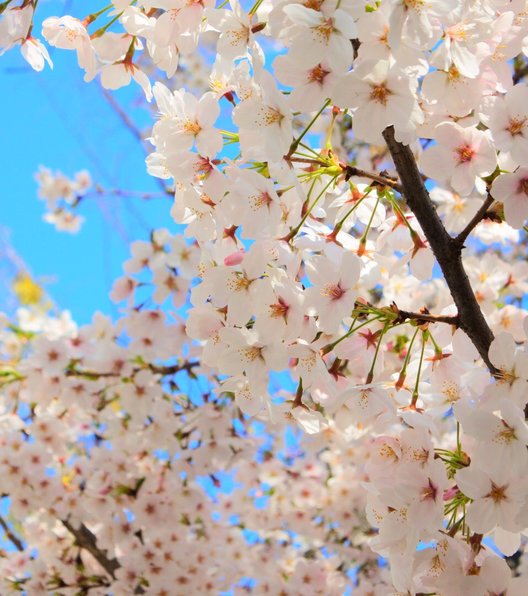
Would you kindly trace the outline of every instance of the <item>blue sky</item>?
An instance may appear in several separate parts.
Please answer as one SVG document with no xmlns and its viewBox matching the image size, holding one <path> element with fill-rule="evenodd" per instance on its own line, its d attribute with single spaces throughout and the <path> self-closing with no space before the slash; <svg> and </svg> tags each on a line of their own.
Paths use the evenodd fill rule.
<svg viewBox="0 0 528 596">
<path fill-rule="evenodd" d="M 170 201 L 164 198 L 146 202 L 137 199 L 110 197 L 89 199 L 79 211 L 87 219 L 77 236 L 58 232 L 42 219 L 45 204 L 37 198 L 37 186 L 34 176 L 40 164 L 71 177 L 79 170 L 88 169 L 94 180 L 104 187 L 157 192 L 156 182 L 146 174 L 142 149 L 104 97 L 97 82 L 85 83 L 74 52 L 52 49 L 53 71 L 46 67 L 42 73 L 34 72 L 21 57 L 18 48 L 13 48 L 0 58 L 0 77 L 2 124 L 2 141 L 0 145 L 0 200 L 2 207 L 0 231 L 9 235 L 11 245 L 25 262 L 34 276 L 43 283 L 57 305 L 70 311 L 78 323 L 87 323 L 96 309 L 116 315 L 116 308 L 107 297 L 113 280 L 121 273 L 121 264 L 128 254 L 128 242 L 147 237 L 149 227 L 172 227 L 169 215 Z M 100 1 L 45 1 L 38 3 L 42 18 L 63 13 L 65 4 L 71 5 L 67 12 L 81 17 L 103 5 Z M 125 104 L 136 106 L 144 100 L 135 85 L 114 93 L 114 97 Z M 133 112 L 144 127 L 151 120 L 147 112 L 139 107 Z M 0 310 L 6 306 L 0 298 Z M 40 33 L 40 25 L 36 25 L 35 32 Z"/>
</svg>

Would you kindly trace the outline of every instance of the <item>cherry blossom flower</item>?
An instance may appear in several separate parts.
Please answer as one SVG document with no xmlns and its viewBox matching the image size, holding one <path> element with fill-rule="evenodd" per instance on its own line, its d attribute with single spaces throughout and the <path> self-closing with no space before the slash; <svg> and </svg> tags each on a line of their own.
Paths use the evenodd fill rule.
<svg viewBox="0 0 528 596">
<path fill-rule="evenodd" d="M 170 148 L 174 147 L 171 152 L 189 150 L 194 143 L 199 153 L 205 156 L 214 157 L 221 147 L 222 141 L 220 132 L 213 127 L 219 113 L 219 106 L 212 93 L 206 94 L 199 100 L 184 90 L 171 92 L 159 82 L 154 85 L 153 92 L 159 110 L 163 118 L 156 123 L 153 130 L 153 136 L 160 139 L 157 143 L 162 142 Z"/>
<path fill-rule="evenodd" d="M 146 99 L 150 102 L 153 96 L 150 83 L 144 72 L 136 65 L 129 61 L 124 61 L 103 66 L 101 70 L 101 84 L 108 89 L 118 89 L 129 84 L 133 78 L 142 88 L 145 94 Z"/>
<path fill-rule="evenodd" d="M 351 315 L 357 295 L 356 286 L 361 270 L 361 262 L 356 256 L 350 253 L 345 253 L 339 263 L 333 263 L 327 258 L 322 256 L 314 258 L 309 264 L 308 275 L 313 285 L 306 290 L 306 306 L 318 315 L 318 319 L 321 329 L 331 333 L 337 331 L 344 318 Z"/>
<path fill-rule="evenodd" d="M 475 186 L 476 178 L 490 175 L 498 164 L 493 143 L 489 134 L 473 128 L 464 128 L 452 123 L 444 123 L 437 126 L 435 130 L 435 138 L 437 145 L 426 150 L 419 161 L 424 174 L 436 179 L 440 182 L 449 182 L 455 191 L 464 196 L 469 195 Z"/>
<path fill-rule="evenodd" d="M 217 44 L 217 54 L 228 60 L 233 60 L 246 56 L 248 51 L 248 46 L 252 46 L 251 35 L 251 15 L 246 14 L 237 0 L 230 0 L 231 10 L 214 9 L 207 12 L 207 21 L 209 25 L 220 33 Z"/>
<path fill-rule="evenodd" d="M 375 143 L 381 142 L 382 138 L 381 133 L 388 125 L 394 125 L 398 133 L 411 132 L 423 121 L 423 115 L 414 95 L 417 83 L 416 79 L 407 75 L 388 61 L 366 62 L 361 64 L 345 77 L 335 89 L 333 95 L 334 102 L 342 108 L 354 108 L 353 129 L 356 136 L 362 140 Z"/>
<path fill-rule="evenodd" d="M 287 34 L 289 38 L 289 55 L 297 64 L 313 68 L 323 60 L 327 60 L 332 69 L 337 71 L 346 72 L 352 63 L 353 53 L 350 40 L 356 37 L 357 33 L 353 18 L 345 10 L 338 8 L 332 11 L 319 12 L 302 4 L 292 3 L 281 8 L 292 22 L 292 27 L 288 29 Z"/>
<path fill-rule="evenodd" d="M 49 55 L 48 51 L 41 41 L 32 37 L 28 37 L 21 43 L 21 54 L 34 70 L 38 72 L 42 71 L 46 62 L 51 68 L 53 68 L 53 64 Z"/>
<path fill-rule="evenodd" d="M 487 114 L 483 119 L 490 129 L 496 146 L 502 151 L 509 151 L 514 161 L 523 167 L 528 165 L 526 154 L 528 147 L 528 109 L 526 105 L 528 98 L 528 88 L 524 84 L 514 85 L 503 97 L 495 99 L 491 106 L 487 108 Z"/>
<path fill-rule="evenodd" d="M 14 547 L 0 557 L 0 592 L 92 591 L 98 593 L 205 594 L 252 591 L 259 594 L 429 594 L 525 594 L 523 553 L 514 577 L 488 547 L 488 538 L 505 556 L 515 555 L 528 522 L 526 388 L 528 318 L 523 303 L 528 275 L 520 230 L 527 219 L 524 109 L 528 22 L 524 0 L 340 2 L 336 0 L 281 0 L 215 7 L 213 0 L 117 0 L 81 20 L 68 15 L 44 20 L 44 37 L 53 48 L 74 50 L 88 80 L 100 71 L 103 87 L 118 88 L 135 79 L 157 103 L 147 170 L 175 200 L 165 211 L 169 224 L 130 244 L 130 256 L 109 295 L 121 303 L 116 320 L 98 313 L 89 324 L 78 329 L 68 312 L 49 307 L 43 292 L 27 275 L 18 275 L 12 290 L 23 306 L 13 315 L 0 316 L 0 486 L 9 515 L 2 531 Z M 456 267 L 472 289 L 462 305 L 449 277 L 432 274 L 435 257 L 431 233 L 412 201 L 397 153 L 420 164 L 440 221 L 463 260 L 438 259 L 441 268 Z M 76 228 L 91 182 L 85 173 L 73 179 L 42 169 L 37 178 L 48 219 L 60 227 Z M 34 67 L 43 69 L 48 51 L 32 37 L 35 0 L 0 3 L 0 53 L 18 44 Z M 467 317 L 466 302 L 480 323 L 480 344 Z M 389 141 L 392 127 L 403 148 Z"/>
<path fill-rule="evenodd" d="M 260 97 L 252 96 L 239 103 L 233 113 L 233 121 L 239 128 L 239 136 L 242 150 L 247 159 L 264 159 L 268 158 L 273 161 L 280 161 L 288 152 L 292 139 L 291 113 L 286 99 L 278 90 L 270 74 L 266 70 L 261 75 L 261 85 L 262 93 Z"/>
<path fill-rule="evenodd" d="M 522 481 L 522 474 L 526 471 L 524 467 L 516 471 L 514 476 L 509 469 L 502 466 L 484 471 L 471 466 L 457 471 L 455 479 L 460 490 L 473 500 L 467 508 L 467 521 L 472 531 L 484 534 L 489 532 L 498 526 L 508 531 L 515 532 L 521 529 L 515 520 L 526 497 L 526 489 Z"/>
<path fill-rule="evenodd" d="M 88 33 L 85 26 L 77 19 L 67 15 L 59 18 L 55 17 L 51 17 L 45 20 L 42 25 L 42 35 L 50 45 L 63 49 L 76 49 L 79 66 L 85 70 L 89 80 L 95 76 L 96 64 L 95 52 Z"/>
<path fill-rule="evenodd" d="M 293 88 L 289 98 L 291 108 L 309 112 L 319 109 L 327 97 L 332 97 L 335 86 L 340 82 L 341 77 L 333 71 L 328 62 L 324 61 L 310 67 L 302 67 L 288 54 L 277 57 L 273 64 L 275 74 L 280 82 Z"/>
<path fill-rule="evenodd" d="M 490 190 L 490 194 L 496 199 L 504 203 L 504 215 L 508 224 L 515 228 L 521 228 L 528 217 L 528 168 L 522 167 L 510 174 L 502 174 L 495 179 Z"/>
</svg>

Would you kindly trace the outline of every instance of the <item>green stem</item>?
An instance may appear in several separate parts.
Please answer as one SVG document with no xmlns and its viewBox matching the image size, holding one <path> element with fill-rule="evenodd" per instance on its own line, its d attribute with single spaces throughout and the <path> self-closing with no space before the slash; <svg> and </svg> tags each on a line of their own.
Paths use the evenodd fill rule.
<svg viewBox="0 0 528 596">
<path fill-rule="evenodd" d="M 318 158 L 320 158 L 320 154 L 307 145 L 301 142 L 299 145 L 308 151 L 309 151 Z"/>
<path fill-rule="evenodd" d="M 327 99 L 323 105 L 306 127 L 301 134 L 292 144 L 288 153 L 288 157 L 294 154 L 297 148 L 303 137 L 304 137 L 315 122 L 327 106 L 330 104 L 331 100 Z"/>
<path fill-rule="evenodd" d="M 251 15 L 255 14 L 258 9 L 262 3 L 264 1 L 262 0 L 256 0 L 255 4 L 253 6 L 250 10 L 248 14 Z"/>
<path fill-rule="evenodd" d="M 390 192 L 385 192 L 385 195 L 393 207 L 394 210 L 398 212 L 402 221 L 408 228 L 411 234 L 416 234 L 415 230 L 413 229 L 401 208 L 398 204 L 394 196 Z"/>
<path fill-rule="evenodd" d="M 119 13 L 105 25 L 96 30 L 90 37 L 93 39 L 100 37 L 122 16 L 124 11 L 122 11 Z"/>
<path fill-rule="evenodd" d="M 0 15 L 1 15 L 13 0 L 7 0 L 4 2 L 0 3 Z"/>
<path fill-rule="evenodd" d="M 110 9 L 114 8 L 114 4 L 110 4 L 96 12 L 92 13 L 88 15 L 83 19 L 83 24 L 84 22 L 87 26 L 93 22 L 100 16 Z"/>
<path fill-rule="evenodd" d="M 327 132 L 326 138 L 325 147 L 328 151 L 332 149 L 331 138 L 335 123 L 337 116 L 337 112 L 333 111 L 332 116 L 331 122 Z M 339 1 L 338 4 L 339 6 Z"/>
<path fill-rule="evenodd" d="M 436 354 L 442 354 L 442 350 L 437 343 L 434 338 L 430 331 L 429 332 L 429 337 L 431 340 L 433 344 L 435 351 Z"/>
<path fill-rule="evenodd" d="M 410 356 L 415 339 L 420 329 L 416 328 L 415 332 L 412 337 L 408 347 L 406 356 L 405 357 L 403 366 L 400 372 L 399 377 L 397 382 L 397 386 L 402 386 L 406 375 L 408 362 L 409 362 Z"/>
<path fill-rule="evenodd" d="M 349 329 L 346 334 L 339 338 L 335 341 L 324 346 L 321 350 L 322 354 L 326 354 L 333 350 L 336 346 L 358 330 L 363 327 L 381 318 L 380 314 L 362 323 L 354 328 L 353 326 L 358 317 L 356 316 L 353 321 Z"/>
<path fill-rule="evenodd" d="M 372 382 L 374 374 L 374 370 L 383 337 L 386 332 L 390 324 L 387 320 L 382 328 L 380 336 L 376 346 L 375 353 L 372 361 L 371 366 L 366 379 L 366 384 L 370 384 Z"/>
<path fill-rule="evenodd" d="M 364 248 L 366 245 L 367 240 L 367 236 L 370 230 L 373 220 L 375 213 L 376 213 L 378 204 L 379 204 L 380 198 L 379 193 L 377 199 L 371 215 L 367 226 L 359 241 L 358 256 L 364 254 Z"/>
<path fill-rule="evenodd" d="M 413 392 L 411 404 L 410 405 L 414 408 L 418 399 L 419 395 L 419 391 L 418 390 L 421 373 L 423 362 L 425 348 L 426 342 L 425 336 L 426 332 L 422 332 L 422 345 L 416 380 L 415 385 Z"/>
<path fill-rule="evenodd" d="M 344 224 L 346 220 L 361 203 L 368 195 L 372 191 L 372 187 L 368 187 L 368 189 L 365 193 L 351 208 L 341 220 L 335 225 L 335 229 L 340 230 Z M 348 184 L 351 186 L 351 183 Z"/>
<path fill-rule="evenodd" d="M 289 242 L 294 238 L 301 228 L 313 209 L 317 204 L 320 199 L 325 193 L 332 183 L 334 183 L 338 175 L 332 177 L 307 210 L 300 222 L 286 237 Z M 315 183 L 316 179 L 314 177 L 314 181 L 310 189 L 308 199 Z"/>
</svg>

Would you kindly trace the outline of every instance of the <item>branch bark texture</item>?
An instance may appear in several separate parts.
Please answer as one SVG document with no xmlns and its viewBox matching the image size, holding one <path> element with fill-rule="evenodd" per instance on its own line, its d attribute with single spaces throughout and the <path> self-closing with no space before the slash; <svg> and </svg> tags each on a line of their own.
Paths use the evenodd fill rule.
<svg viewBox="0 0 528 596">
<path fill-rule="evenodd" d="M 390 126 L 384 130 L 383 134 L 398 173 L 404 197 L 408 206 L 416 217 L 438 262 L 458 311 L 459 325 L 473 343 L 492 374 L 498 372 L 489 359 L 488 354 L 489 348 L 494 336 L 482 313 L 463 265 L 461 243 L 449 235 L 440 219 L 422 179 L 413 154 L 410 148 L 395 139 L 394 127 Z"/>
<path fill-rule="evenodd" d="M 71 524 L 68 520 L 61 520 L 66 529 L 74 536 L 77 546 L 84 549 L 90 553 L 107 573 L 115 580 L 115 571 L 120 568 L 119 562 L 114 558 L 110 558 L 102 550 L 97 547 L 97 542 L 96 537 L 83 523 L 77 528 Z"/>
<path fill-rule="evenodd" d="M 109 557 L 106 552 L 101 549 L 97 546 L 97 538 L 83 523 L 77 528 L 67 520 L 60 520 L 66 529 L 74 536 L 77 547 L 84 549 L 90 553 L 107 573 L 114 579 L 116 578 L 115 573 L 121 566 L 117 559 Z M 145 590 L 138 584 L 134 590 L 134 594 L 144 594 Z"/>
</svg>

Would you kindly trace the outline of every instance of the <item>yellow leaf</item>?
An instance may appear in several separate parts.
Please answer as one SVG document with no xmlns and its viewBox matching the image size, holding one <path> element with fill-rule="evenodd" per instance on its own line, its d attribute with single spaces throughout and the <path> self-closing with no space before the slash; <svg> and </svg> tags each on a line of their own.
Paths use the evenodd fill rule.
<svg viewBox="0 0 528 596">
<path fill-rule="evenodd" d="M 44 294 L 42 287 L 37 284 L 27 273 L 20 273 L 15 279 L 13 283 L 13 290 L 20 303 L 24 305 L 31 305 L 40 303 Z"/>
<path fill-rule="evenodd" d="M 71 482 L 75 475 L 75 473 L 74 472 L 70 472 L 63 475 L 62 474 L 61 480 L 63 484 L 63 486 L 67 487 L 70 486 Z"/>
</svg>

